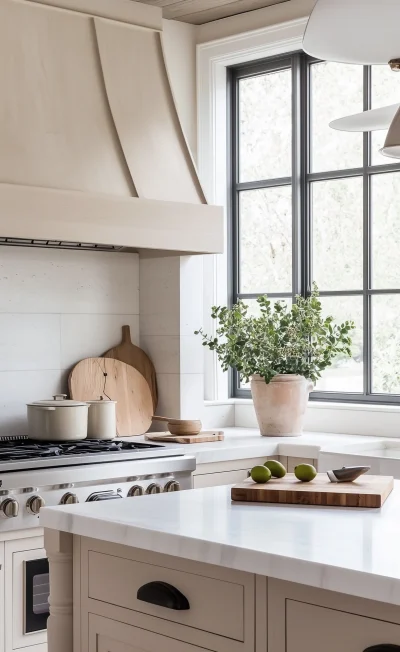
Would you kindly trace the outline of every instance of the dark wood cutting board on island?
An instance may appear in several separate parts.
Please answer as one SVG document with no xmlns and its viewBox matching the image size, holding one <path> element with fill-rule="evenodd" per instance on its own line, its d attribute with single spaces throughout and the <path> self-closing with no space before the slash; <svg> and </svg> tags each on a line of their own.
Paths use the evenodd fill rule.
<svg viewBox="0 0 400 652">
<path fill-rule="evenodd" d="M 327 506 L 348 507 L 379 508 L 383 505 L 393 489 L 394 483 L 393 477 L 365 475 L 353 482 L 339 483 L 332 483 L 325 473 L 319 473 L 313 481 L 307 483 L 299 481 L 294 474 L 288 474 L 282 479 L 272 479 L 264 484 L 258 484 L 250 479 L 231 488 L 231 497 L 233 501 L 248 502 Z"/>
</svg>

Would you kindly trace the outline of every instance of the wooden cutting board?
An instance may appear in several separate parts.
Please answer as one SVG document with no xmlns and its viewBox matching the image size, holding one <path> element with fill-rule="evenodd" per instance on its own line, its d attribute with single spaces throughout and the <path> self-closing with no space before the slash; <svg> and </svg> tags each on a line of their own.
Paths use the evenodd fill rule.
<svg viewBox="0 0 400 652">
<path fill-rule="evenodd" d="M 271 503 L 313 505 L 348 507 L 355 507 L 378 508 L 382 506 L 393 489 L 393 477 L 366 475 L 351 483 L 331 483 L 326 473 L 319 473 L 311 483 L 303 483 L 297 480 L 294 474 L 287 474 L 283 479 L 271 479 L 267 484 L 256 484 L 250 479 L 231 488 L 231 497 L 233 501 Z"/>
<path fill-rule="evenodd" d="M 88 358 L 78 363 L 72 371 L 69 377 L 69 389 L 71 398 L 82 401 L 99 399 L 101 396 L 116 401 L 117 436 L 130 436 L 142 434 L 148 430 L 151 424 L 153 409 L 152 396 L 147 381 L 138 371 L 129 365 L 117 360 L 102 358 Z"/>
<path fill-rule="evenodd" d="M 144 351 L 132 343 L 129 324 L 122 327 L 122 342 L 117 346 L 107 351 L 102 357 L 115 359 L 130 365 L 140 372 L 146 380 L 150 388 L 153 401 L 153 414 L 156 413 L 156 409 L 158 401 L 158 395 L 155 369 L 153 363 Z"/>
<path fill-rule="evenodd" d="M 223 431 L 219 431 L 203 431 L 196 435 L 177 436 L 166 433 L 150 433 L 145 435 L 145 440 L 169 443 L 194 444 L 219 441 L 224 441 L 224 435 Z"/>
</svg>

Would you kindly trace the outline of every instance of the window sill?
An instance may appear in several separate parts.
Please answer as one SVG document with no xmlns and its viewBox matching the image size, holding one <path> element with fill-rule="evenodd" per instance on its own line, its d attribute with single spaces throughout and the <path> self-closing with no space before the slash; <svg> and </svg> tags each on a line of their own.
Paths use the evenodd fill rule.
<svg viewBox="0 0 400 652">
<path fill-rule="evenodd" d="M 400 405 L 392 405 L 386 404 L 382 405 L 376 404 L 344 403 L 337 402 L 309 401 L 308 405 L 308 409 L 331 410 L 345 410 L 350 411 L 373 412 L 387 413 L 392 412 L 400 415 Z M 236 405 L 253 405 L 253 399 L 234 398 L 236 399 L 229 399 Z M 225 402 L 210 401 L 205 403 L 221 404 L 225 404 Z"/>
<path fill-rule="evenodd" d="M 306 413 L 304 429 L 310 432 L 318 432 L 391 437 L 400 437 L 400 405 L 369 405 L 310 401 Z M 231 426 L 247 428 L 257 428 L 257 422 L 252 399 L 244 399 L 239 398 L 220 401 L 204 401 L 207 427 L 226 427 Z"/>
</svg>

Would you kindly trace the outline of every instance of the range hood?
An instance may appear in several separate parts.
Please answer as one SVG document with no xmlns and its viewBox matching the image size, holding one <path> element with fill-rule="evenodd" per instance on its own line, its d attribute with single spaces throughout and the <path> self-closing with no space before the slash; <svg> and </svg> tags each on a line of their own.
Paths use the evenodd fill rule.
<svg viewBox="0 0 400 652">
<path fill-rule="evenodd" d="M 128 0 L 0 0 L 0 227 L 0 244 L 117 250 L 151 251 L 188 254 L 221 252 L 223 248 L 223 216 L 221 207 L 207 205 L 178 117 L 163 56 L 161 9 Z"/>
</svg>

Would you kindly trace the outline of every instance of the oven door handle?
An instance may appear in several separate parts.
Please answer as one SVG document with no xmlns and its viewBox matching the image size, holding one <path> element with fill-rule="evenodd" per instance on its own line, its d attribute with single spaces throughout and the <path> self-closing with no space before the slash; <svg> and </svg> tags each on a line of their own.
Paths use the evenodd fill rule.
<svg viewBox="0 0 400 652">
<path fill-rule="evenodd" d="M 140 587 L 137 592 L 137 599 L 148 603 L 175 610 L 189 610 L 190 606 L 186 597 L 177 589 L 173 586 L 167 583 L 159 581 L 155 581 L 146 584 Z"/>
</svg>

